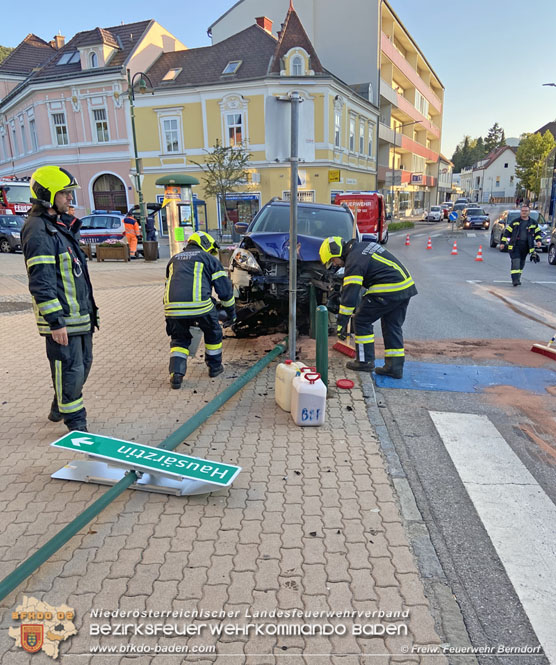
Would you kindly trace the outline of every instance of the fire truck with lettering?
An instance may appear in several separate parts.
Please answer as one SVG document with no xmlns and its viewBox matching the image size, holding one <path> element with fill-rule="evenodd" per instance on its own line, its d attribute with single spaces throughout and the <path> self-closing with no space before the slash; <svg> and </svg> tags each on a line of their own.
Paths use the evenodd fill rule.
<svg viewBox="0 0 556 665">
<path fill-rule="evenodd" d="M 32 206 L 30 202 L 30 185 L 29 178 L 17 178 L 9 176 L 5 177 L 0 177 L 0 214 L 7 214 L 26 215 Z"/>
<path fill-rule="evenodd" d="M 336 194 L 334 203 L 339 205 L 346 204 L 350 209 L 356 220 L 358 229 L 361 234 L 376 234 L 378 239 L 381 244 L 386 244 L 388 240 L 388 228 L 387 217 L 385 207 L 384 197 L 377 192 L 367 191 L 344 191 Z"/>
</svg>

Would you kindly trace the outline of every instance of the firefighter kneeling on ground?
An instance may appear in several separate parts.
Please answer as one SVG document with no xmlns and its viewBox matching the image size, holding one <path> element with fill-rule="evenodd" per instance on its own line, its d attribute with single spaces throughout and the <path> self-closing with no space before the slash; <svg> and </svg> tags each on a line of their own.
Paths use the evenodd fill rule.
<svg viewBox="0 0 556 665">
<path fill-rule="evenodd" d="M 409 301 L 417 292 L 413 279 L 407 269 L 389 252 L 377 242 L 359 242 L 351 240 L 345 243 L 341 237 L 328 237 L 322 244 L 319 252 L 322 263 L 328 266 L 345 266 L 339 313 L 337 318 L 339 339 L 347 338 L 347 327 L 351 316 L 354 315 L 356 359 L 345 364 L 348 369 L 373 372 L 375 359 L 373 325 L 380 318 L 385 349 L 385 365 L 375 369 L 377 374 L 385 375 L 398 379 L 403 378 L 404 354 L 402 326 L 404 322 Z M 365 291 L 358 306 L 358 300 L 362 287 Z"/>
<path fill-rule="evenodd" d="M 167 266 L 164 302 L 167 334 L 171 337 L 170 361 L 169 366 L 171 387 L 179 390 L 186 372 L 189 349 L 192 339 L 190 328 L 197 326 L 204 332 L 205 350 L 205 361 L 209 369 L 209 377 L 216 377 L 224 371 L 222 363 L 222 329 L 219 323 L 218 313 L 211 295 L 214 288 L 227 315 L 226 325 L 230 325 L 236 320 L 235 301 L 231 282 L 217 257 L 218 253 L 218 246 L 213 237 L 204 232 L 196 232 L 190 236 L 184 250 L 171 258 Z"/>
<path fill-rule="evenodd" d="M 141 229 L 136 219 L 132 216 L 132 212 L 130 210 L 123 221 L 125 228 L 125 235 L 129 246 L 131 259 L 136 259 L 136 254 L 138 242 L 138 238 L 141 234 Z"/>
</svg>

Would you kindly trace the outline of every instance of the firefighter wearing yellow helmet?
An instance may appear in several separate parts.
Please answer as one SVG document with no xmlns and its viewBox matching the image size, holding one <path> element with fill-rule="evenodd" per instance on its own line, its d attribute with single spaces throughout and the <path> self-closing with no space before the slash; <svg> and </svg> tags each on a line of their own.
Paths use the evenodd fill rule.
<svg viewBox="0 0 556 665">
<path fill-rule="evenodd" d="M 210 377 L 216 377 L 224 371 L 222 363 L 222 331 L 212 295 L 213 287 L 216 292 L 227 315 L 227 324 L 231 325 L 236 320 L 235 303 L 232 284 L 218 258 L 218 245 L 213 237 L 205 232 L 196 232 L 191 235 L 184 250 L 171 258 L 166 270 L 166 282 L 164 300 L 167 333 L 170 337 L 170 360 L 169 364 L 170 382 L 173 389 L 180 389 L 187 367 L 187 360 L 192 339 L 190 328 L 198 327 L 204 332 L 205 352 L 205 361 L 208 367 Z"/>
<path fill-rule="evenodd" d="M 360 371 L 372 371 L 398 379 L 402 378 L 405 357 L 402 328 L 410 298 L 417 294 L 417 289 L 409 272 L 398 259 L 375 240 L 371 242 L 343 241 L 342 237 L 329 237 L 324 240 L 319 251 L 321 262 L 328 267 L 345 266 L 338 319 L 338 337 L 346 339 L 350 316 L 354 318 L 356 358 L 345 365 L 350 369 Z M 375 368 L 374 335 L 373 324 L 380 319 L 385 349 L 385 366 Z"/>
<path fill-rule="evenodd" d="M 54 422 L 64 421 L 69 430 L 87 431 L 86 412 L 83 401 L 82 389 L 89 373 L 93 357 L 92 333 L 98 325 L 97 309 L 84 255 L 79 246 L 80 221 L 68 213 L 73 201 L 74 191 L 80 187 L 72 174 L 58 166 L 49 165 L 38 168 L 33 174 L 30 183 L 32 208 L 21 232 L 22 247 L 28 275 L 29 287 L 40 335 L 46 337 L 46 353 L 50 363 L 54 394 L 48 419 Z"/>
</svg>

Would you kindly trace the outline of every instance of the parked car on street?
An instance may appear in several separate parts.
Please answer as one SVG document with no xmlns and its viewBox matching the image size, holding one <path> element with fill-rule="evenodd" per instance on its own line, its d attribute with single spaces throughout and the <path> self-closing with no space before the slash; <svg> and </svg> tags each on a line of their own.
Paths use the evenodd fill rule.
<svg viewBox="0 0 556 665">
<path fill-rule="evenodd" d="M 245 234 L 230 258 L 229 271 L 236 299 L 237 321 L 232 328 L 237 337 L 254 336 L 287 330 L 289 302 L 289 241 L 290 203 L 273 199 L 259 211 L 250 224 L 236 223 L 236 232 Z M 330 236 L 340 236 L 346 241 L 354 237 L 355 218 L 346 206 L 300 203 L 298 207 L 298 225 L 297 326 L 302 333 L 309 330 L 310 310 L 310 289 L 314 285 L 317 304 L 326 304 L 332 285 L 332 272 L 327 270 L 320 261 L 319 250 L 323 239 Z M 355 238 L 362 239 L 359 231 L 355 228 Z"/>
<path fill-rule="evenodd" d="M 425 217 L 425 221 L 429 221 L 440 222 L 443 218 L 443 209 L 439 206 L 432 206 L 428 212 L 429 213 L 425 212 L 424 219 Z"/>
<path fill-rule="evenodd" d="M 463 204 L 468 205 L 469 201 L 468 198 L 464 197 L 456 199 L 456 200 L 454 205 Z"/>
<path fill-rule="evenodd" d="M 554 225 L 548 239 L 548 263 L 551 265 L 556 265 L 556 225 Z"/>
<path fill-rule="evenodd" d="M 490 247 L 495 248 L 500 244 L 503 233 L 506 227 L 520 217 L 520 209 L 504 210 L 499 217 L 493 223 L 490 238 Z M 530 210 L 530 218 L 539 224 L 541 231 L 542 252 L 549 251 L 549 247 L 551 242 L 551 227 L 542 214 L 535 210 Z M 507 251 L 507 246 L 505 246 L 503 251 Z"/>
<path fill-rule="evenodd" d="M 488 214 L 481 207 L 468 207 L 462 211 L 460 222 L 463 229 L 480 229 L 487 230 L 490 226 L 490 219 Z"/>
<path fill-rule="evenodd" d="M 24 220 L 21 216 L 13 214 L 9 215 L 0 215 L 0 252 L 5 253 L 21 250 L 20 232 L 24 222 Z"/>
<path fill-rule="evenodd" d="M 446 201 L 440 204 L 441 209 L 442 208 L 443 212 L 443 216 L 444 220 L 449 218 L 449 214 L 453 208 L 454 203 Z"/>
</svg>

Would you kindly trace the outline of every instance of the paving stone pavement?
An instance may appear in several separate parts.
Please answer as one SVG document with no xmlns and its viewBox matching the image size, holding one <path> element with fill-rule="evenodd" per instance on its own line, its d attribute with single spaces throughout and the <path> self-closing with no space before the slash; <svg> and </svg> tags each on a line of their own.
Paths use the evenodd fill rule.
<svg viewBox="0 0 556 665">
<path fill-rule="evenodd" d="M 18 625 L 11 613 L 26 595 L 56 606 L 66 604 L 75 609 L 77 634 L 60 644 L 61 665 L 172 665 L 179 663 L 336 665 L 445 662 L 444 657 L 412 654 L 414 644 L 433 648 L 440 643 L 403 525 L 375 432 L 366 415 L 365 400 L 357 381 L 354 391 L 331 389 L 323 428 L 300 428 L 274 403 L 274 362 L 176 449 L 180 452 L 239 465 L 243 468 L 231 488 L 206 495 L 179 497 L 127 490 L 1 602 L 0 665 L 40 664 L 53 662 L 43 651 L 32 655 L 15 647 L 7 629 Z M 200 349 L 190 363 L 182 390 L 169 390 L 167 371 L 169 343 L 165 333 L 162 300 L 165 261 L 89 264 L 101 315 L 101 331 L 95 335 L 95 361 L 84 392 L 90 431 L 156 446 L 281 340 L 279 335 L 253 340 L 224 339 L 225 373 L 214 380 L 208 377 Z M 0 426 L 3 482 L 0 488 L 0 579 L 8 574 L 106 491 L 107 487 L 50 479 L 50 475 L 74 457 L 47 445 L 66 432 L 64 426 L 46 421 L 52 391 L 43 340 L 39 337 L 30 310 L 0 312 L 0 346 L 2 351 Z M 0 302 L 29 302 L 21 254 L 0 257 Z M 183 629 L 187 626 L 198 635 L 133 635 L 137 625 Z M 128 625 L 128 635 L 94 635 L 98 625 Z M 332 353 L 329 384 L 344 374 L 344 357 Z M 393 635 L 359 635 L 357 626 L 389 626 Z M 314 342 L 303 337 L 298 344 L 307 363 L 314 359 Z M 128 617 L 97 618 L 91 614 L 100 610 L 128 612 Z M 378 612 L 408 612 L 396 618 L 355 614 Z M 147 616 L 160 611 L 177 613 L 174 617 Z M 190 649 L 186 656 L 170 652 L 174 647 Z"/>
</svg>

